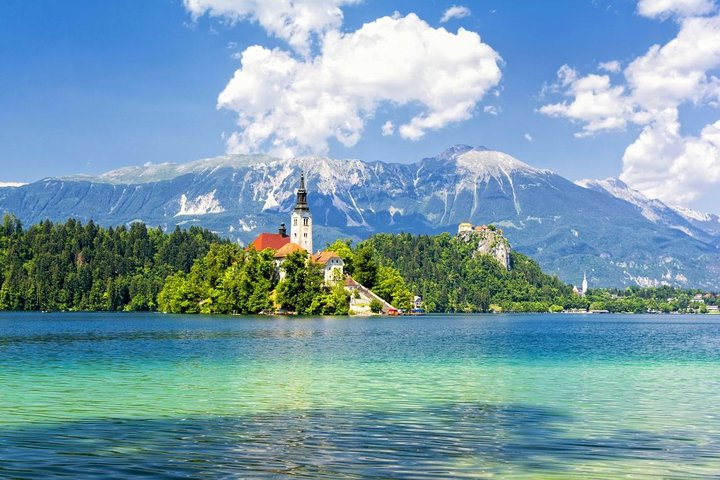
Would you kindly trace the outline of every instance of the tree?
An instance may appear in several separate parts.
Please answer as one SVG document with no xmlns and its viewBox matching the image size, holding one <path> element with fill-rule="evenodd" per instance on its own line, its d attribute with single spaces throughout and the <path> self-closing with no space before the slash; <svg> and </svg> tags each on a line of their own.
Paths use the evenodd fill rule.
<svg viewBox="0 0 720 480">
<path fill-rule="evenodd" d="M 349 305 L 350 293 L 340 284 L 336 284 L 331 288 L 324 288 L 319 294 L 315 296 L 311 304 L 307 313 L 313 314 L 330 315 L 347 315 L 349 312 Z"/>
<path fill-rule="evenodd" d="M 314 297 L 320 293 L 323 280 L 323 275 L 319 265 L 308 261 L 308 254 L 304 251 L 296 251 L 286 257 L 281 267 L 284 271 L 286 277 L 278 283 L 277 294 L 277 299 L 282 308 L 301 314 L 310 313 Z"/>
<path fill-rule="evenodd" d="M 148 230 L 144 224 L 134 223 L 130 227 L 102 228 L 90 221 L 84 226 L 74 218 L 58 224 L 46 220 L 23 231 L 21 223 L 8 214 L 0 227 L 0 308 L 58 310 L 151 310 L 157 308 L 156 300 L 166 278 L 176 270 L 173 266 L 162 261 L 158 254 L 169 237 L 157 229 Z M 205 230 L 197 229 L 192 236 L 179 229 L 179 245 L 193 242 L 195 251 L 208 251 L 210 243 L 227 243 Z M 193 256 L 191 263 L 199 257 Z"/>
<path fill-rule="evenodd" d="M 158 295 L 157 301 L 159 309 L 164 312 L 171 313 L 186 313 L 188 308 L 185 282 L 186 282 L 185 274 L 181 272 L 177 272 L 166 279 L 163 289 Z"/>
<path fill-rule="evenodd" d="M 353 275 L 354 269 L 353 265 L 354 255 L 351 247 L 352 241 L 348 239 L 339 239 L 327 246 L 326 250 L 336 253 L 337 255 L 341 257 L 344 263 L 344 272 L 350 275 Z"/>
<path fill-rule="evenodd" d="M 412 292 L 408 289 L 404 280 L 396 268 L 384 266 L 380 266 L 377 271 L 376 282 L 373 291 L 384 300 L 398 308 L 405 309 L 410 309 L 412 304 L 413 296 Z"/>
<path fill-rule="evenodd" d="M 269 310 L 272 306 L 271 293 L 275 285 L 275 275 L 274 260 L 271 251 L 256 252 L 253 247 L 246 252 L 241 262 L 234 264 L 227 269 L 219 284 L 218 313 L 258 313 L 264 310 Z"/>
<path fill-rule="evenodd" d="M 368 288 L 373 288 L 375 284 L 377 275 L 378 265 L 374 257 L 374 250 L 370 244 L 364 243 L 359 245 L 353 256 L 353 265 L 354 273 L 353 275 L 356 281 Z"/>
<path fill-rule="evenodd" d="M 535 309 L 546 312 L 552 304 L 565 306 L 576 301 L 569 286 L 565 285 L 558 279 L 544 274 L 534 261 L 516 252 L 511 252 L 511 270 L 506 270 L 491 256 L 477 254 L 476 243 L 445 233 L 436 236 L 401 234 L 397 235 L 377 234 L 357 246 L 355 258 L 370 258 L 381 267 L 375 270 L 375 283 L 372 287 L 373 291 L 401 306 L 406 305 L 401 299 L 409 297 L 408 292 L 413 292 L 423 297 L 424 303 L 429 310 L 453 312 L 468 311 L 490 311 L 493 305 L 508 311 Z M 405 282 L 407 291 L 400 295 L 401 289 L 399 279 Z M 397 271 L 397 275 L 392 275 L 382 267 L 391 267 Z"/>
</svg>

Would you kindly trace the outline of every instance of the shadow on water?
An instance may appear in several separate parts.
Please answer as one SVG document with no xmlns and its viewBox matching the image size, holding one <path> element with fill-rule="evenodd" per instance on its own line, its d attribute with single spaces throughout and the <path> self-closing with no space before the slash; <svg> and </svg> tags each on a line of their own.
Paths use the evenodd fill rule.
<svg viewBox="0 0 720 480">
<path fill-rule="evenodd" d="M 701 445 L 678 432 L 663 435 L 637 431 L 615 431 L 611 436 L 580 438 L 570 433 L 572 418 L 548 409 L 524 405 L 490 405 L 459 403 L 407 411 L 385 412 L 323 410 L 296 410 L 245 416 L 177 419 L 100 419 L 45 426 L 27 426 L 0 431 L 0 478 L 92 477 L 115 478 L 157 477 L 166 478 L 280 478 L 284 477 L 363 478 L 435 478 L 451 476 L 458 478 L 523 471 L 544 475 L 561 475 L 584 463 L 659 460 L 672 465 L 720 461 L 720 439 Z"/>
</svg>

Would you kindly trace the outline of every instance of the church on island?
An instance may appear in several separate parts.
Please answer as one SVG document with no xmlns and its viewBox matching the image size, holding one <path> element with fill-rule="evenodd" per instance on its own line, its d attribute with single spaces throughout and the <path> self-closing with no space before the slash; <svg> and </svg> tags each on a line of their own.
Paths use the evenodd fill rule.
<svg viewBox="0 0 720 480">
<path fill-rule="evenodd" d="M 584 273 L 582 283 L 580 287 L 576 286 L 573 286 L 573 293 L 581 297 L 585 296 L 588 290 L 588 284 L 587 280 L 586 273 Z"/>
<path fill-rule="evenodd" d="M 262 233 L 250 244 L 258 251 L 271 248 L 274 252 L 276 268 L 281 281 L 284 277 L 284 272 L 281 266 L 286 257 L 296 251 L 303 250 L 311 254 L 311 261 L 319 264 L 323 267 L 325 284 L 331 284 L 337 278 L 344 279 L 344 262 L 340 256 L 330 251 L 321 251 L 313 254 L 313 227 L 312 216 L 307 201 L 307 192 L 303 173 L 300 178 L 300 185 L 297 193 L 295 206 L 291 215 L 290 235 L 287 234 L 286 224 L 282 223 L 277 233 Z"/>
<path fill-rule="evenodd" d="M 290 231 L 289 236 L 285 223 L 281 223 L 277 233 L 260 233 L 250 245 L 258 251 L 269 249 L 274 251 L 275 266 L 278 277 L 281 281 L 285 275 L 282 264 L 291 253 L 302 250 L 310 253 L 310 261 L 320 265 L 323 269 L 324 281 L 326 285 L 332 285 L 341 280 L 344 286 L 351 294 L 350 307 L 352 312 L 358 314 L 369 313 L 369 303 L 373 300 L 379 300 L 383 305 L 383 313 L 396 309 L 368 289 L 359 284 L 351 277 L 344 272 L 344 260 L 336 253 L 328 250 L 313 252 L 313 221 L 307 199 L 307 193 L 304 173 L 301 173 L 299 186 L 296 196 L 296 203 L 290 218 Z"/>
</svg>

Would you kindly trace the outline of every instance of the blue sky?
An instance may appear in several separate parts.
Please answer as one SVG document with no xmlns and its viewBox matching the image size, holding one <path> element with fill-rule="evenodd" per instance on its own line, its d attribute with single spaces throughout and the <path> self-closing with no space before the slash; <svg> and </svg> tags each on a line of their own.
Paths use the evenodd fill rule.
<svg viewBox="0 0 720 480">
<path fill-rule="evenodd" d="M 269 1 L 260 8 L 252 0 L 104 0 L 44 1 L 4 0 L 0 2 L 0 153 L 3 167 L 0 181 L 32 181 L 43 177 L 82 173 L 96 174 L 125 165 L 186 161 L 246 149 L 307 153 L 315 151 L 335 157 L 407 162 L 430 156 L 457 142 L 503 150 L 534 166 L 551 169 L 571 179 L 619 176 L 652 197 L 717 212 L 720 163 L 713 127 L 718 119 L 718 57 L 716 9 L 712 0 L 556 0 L 549 2 L 495 0 L 458 2 L 322 0 L 342 16 L 298 38 L 282 34 L 260 16 L 274 13 Z M 346 80 L 333 79 L 327 93 L 359 116 L 356 124 L 343 129 L 343 140 L 309 128 L 329 122 L 328 131 L 336 131 L 338 112 L 328 113 L 325 105 L 306 119 L 297 114 L 316 107 L 309 102 L 327 92 L 319 87 L 293 112 L 276 103 L 249 106 L 258 96 L 267 95 L 265 70 L 250 71 L 248 47 L 260 46 L 251 52 L 270 55 L 304 72 L 279 88 L 280 102 L 297 99 L 283 90 L 296 90 L 324 64 L 324 72 L 353 55 L 367 38 L 354 32 L 397 32 L 400 27 L 418 38 L 429 38 L 445 28 L 449 51 L 467 48 L 469 77 L 476 86 L 464 85 L 438 93 L 439 105 L 417 84 L 455 70 L 449 53 L 422 54 L 412 66 L 429 78 L 395 78 L 388 67 L 362 91 Z M 701 60 L 677 68 L 670 48 L 651 57 L 651 47 L 682 41 L 683 35 L 708 47 Z M 704 76 L 682 92 L 659 90 L 648 83 L 647 71 L 666 73 L 668 63 L 679 76 Z M 493 52 L 498 71 L 487 75 L 472 68 L 477 59 L 489 59 L 488 51 Z M 413 55 L 401 41 L 391 59 Z M 461 14 L 441 24 L 441 17 L 453 5 Z M 478 34 L 481 41 L 461 40 L 460 29 Z M 265 132 L 260 138 L 243 133 L 250 124 Z M 468 101 L 471 106 L 458 114 L 453 104 Z M 403 130 L 415 117 L 424 128 Z M 441 121 L 421 120 L 436 111 Z M 381 134 L 388 121 L 392 126 L 392 135 Z M 240 87 L 230 80 L 241 70 Z M 335 58 L 327 52 L 331 44 L 338 48 Z M 600 62 L 619 62 L 601 69 Z M 647 99 L 670 98 L 662 104 Z M 351 74 L 354 65 L 340 65 Z M 227 102 L 217 100 L 225 90 Z M 260 82 L 250 90 L 249 80 Z"/>
</svg>

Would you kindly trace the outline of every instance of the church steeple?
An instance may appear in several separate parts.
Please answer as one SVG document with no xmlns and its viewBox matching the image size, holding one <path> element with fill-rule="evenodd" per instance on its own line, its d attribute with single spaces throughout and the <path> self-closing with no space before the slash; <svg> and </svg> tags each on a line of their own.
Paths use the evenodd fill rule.
<svg viewBox="0 0 720 480">
<path fill-rule="evenodd" d="M 295 211 L 308 211 L 309 209 L 307 202 L 307 192 L 305 188 L 304 173 L 302 171 L 300 179 L 300 186 L 297 192 L 297 197 L 296 202 Z"/>
<path fill-rule="evenodd" d="M 291 242 L 295 243 L 303 248 L 309 253 L 313 254 L 313 241 L 312 216 L 307 201 L 307 192 L 305 186 L 304 172 L 301 173 L 300 184 L 297 194 L 296 204 L 294 210 L 291 215 Z"/>
</svg>

